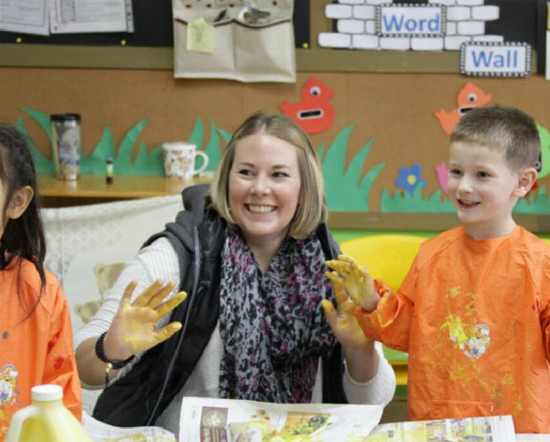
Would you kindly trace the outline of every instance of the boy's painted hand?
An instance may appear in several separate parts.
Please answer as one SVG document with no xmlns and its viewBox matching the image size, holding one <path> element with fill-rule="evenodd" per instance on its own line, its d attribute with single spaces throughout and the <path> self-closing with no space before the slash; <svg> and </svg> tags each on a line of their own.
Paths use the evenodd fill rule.
<svg viewBox="0 0 550 442">
<path fill-rule="evenodd" d="M 342 284 L 345 290 L 354 302 L 365 310 L 371 312 L 376 308 L 379 298 L 379 294 L 375 291 L 373 279 L 367 268 L 360 266 L 358 262 L 353 258 L 345 255 L 340 255 L 337 260 L 331 260 L 326 263 L 328 267 L 335 271 L 326 273 L 327 277 L 332 281 L 335 288 L 337 283 Z"/>
<path fill-rule="evenodd" d="M 320 301 L 328 322 L 335 336 L 342 346 L 346 348 L 359 348 L 366 347 L 370 342 L 363 332 L 354 313 L 356 306 L 355 302 L 348 297 L 341 281 L 333 281 L 338 309 L 336 312 L 333 303 L 327 300 Z"/>
<path fill-rule="evenodd" d="M 137 285 L 137 282 L 131 282 L 127 287 L 121 301 L 119 309 L 105 339 L 105 353 L 111 360 L 124 360 L 134 354 L 145 351 L 168 339 L 182 328 L 182 323 L 175 321 L 157 330 L 156 325 L 161 318 L 172 311 L 188 297 L 185 292 L 178 293 L 168 301 L 162 302 L 171 293 L 175 285 L 172 281 L 166 284 L 161 281 L 156 281 L 146 289 L 130 304 L 130 300 Z"/>
</svg>

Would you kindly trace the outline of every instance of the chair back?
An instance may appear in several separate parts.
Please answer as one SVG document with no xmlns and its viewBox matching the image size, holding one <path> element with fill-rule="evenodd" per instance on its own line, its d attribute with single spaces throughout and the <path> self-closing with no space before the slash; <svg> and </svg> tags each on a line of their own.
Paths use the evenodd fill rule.
<svg viewBox="0 0 550 442">
<path fill-rule="evenodd" d="M 412 235 L 400 234 L 382 234 L 358 238 L 340 243 L 340 246 L 343 253 L 354 258 L 362 265 L 366 266 L 370 271 L 374 278 L 384 281 L 393 290 L 397 290 L 406 276 L 419 249 L 420 244 L 426 240 L 426 238 Z"/>
</svg>

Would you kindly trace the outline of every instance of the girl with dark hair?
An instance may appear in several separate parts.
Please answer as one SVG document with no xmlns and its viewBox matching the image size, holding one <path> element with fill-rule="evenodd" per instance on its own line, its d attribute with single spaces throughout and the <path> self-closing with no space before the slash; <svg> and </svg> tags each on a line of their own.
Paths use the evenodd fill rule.
<svg viewBox="0 0 550 442">
<path fill-rule="evenodd" d="M 33 161 L 25 139 L 15 128 L 0 124 L 0 437 L 0 441 L 4 440 L 12 416 L 19 409 L 30 404 L 31 387 L 40 384 L 57 384 L 64 388 L 64 404 L 80 419 L 81 415 L 81 393 L 72 344 L 72 331 L 67 303 L 59 282 L 53 274 L 44 269 L 43 265 L 46 249 L 44 232 L 40 216 L 36 177 Z"/>
</svg>

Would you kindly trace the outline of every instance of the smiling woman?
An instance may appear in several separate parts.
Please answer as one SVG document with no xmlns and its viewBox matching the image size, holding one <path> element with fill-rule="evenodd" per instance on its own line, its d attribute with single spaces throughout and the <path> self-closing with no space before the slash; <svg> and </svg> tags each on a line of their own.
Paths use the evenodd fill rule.
<svg viewBox="0 0 550 442">
<path fill-rule="evenodd" d="M 320 164 L 309 137 L 291 120 L 285 116 L 259 113 L 248 118 L 236 131 L 225 150 L 210 190 L 205 186 L 190 187 L 183 192 L 184 211 L 164 231 L 150 239 L 134 261 L 126 267 L 96 316 L 76 337 L 77 357 L 81 378 L 88 384 L 104 384 L 106 363 L 116 365 L 123 370 L 108 372 L 111 378 L 94 411 L 94 417 L 111 424 L 122 426 L 158 425 L 177 433 L 182 399 L 186 396 L 219 397 L 283 403 L 306 403 L 315 402 L 388 404 L 395 390 L 395 376 L 379 347 L 365 339 L 353 314 L 353 305 L 337 299 L 325 274 L 325 262 L 340 253 L 326 225 L 327 212 Z"/>
<path fill-rule="evenodd" d="M 234 222 L 240 226 L 244 237 L 263 271 L 267 271 L 272 258 L 283 243 L 297 209 L 301 183 L 296 150 L 290 143 L 268 135 L 256 134 L 247 137 L 239 143 L 229 178 L 229 204 Z"/>
</svg>

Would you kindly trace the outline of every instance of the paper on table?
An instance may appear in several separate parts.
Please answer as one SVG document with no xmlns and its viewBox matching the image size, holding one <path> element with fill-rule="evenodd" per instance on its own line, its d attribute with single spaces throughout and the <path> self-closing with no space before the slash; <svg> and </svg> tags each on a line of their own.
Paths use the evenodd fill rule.
<svg viewBox="0 0 550 442">
<path fill-rule="evenodd" d="M 380 420 L 383 410 L 382 406 L 366 405 L 300 404 L 277 404 L 248 401 L 186 397 L 183 401 L 180 422 L 179 440 L 187 442 L 206 442 L 219 441 L 233 442 L 240 441 L 297 440 L 301 442 L 364 441 L 368 435 Z"/>
<path fill-rule="evenodd" d="M 458 419 L 436 420 L 386 424 L 377 426 L 365 442 L 425 442 L 430 441 L 463 442 L 467 441 L 474 442 L 516 442 L 515 432 L 512 416 L 494 416 L 490 417 L 481 417 Z"/>
<path fill-rule="evenodd" d="M 49 26 L 47 0 L 0 0 L 0 30 L 21 33 L 41 35 L 49 35 Z"/>
<path fill-rule="evenodd" d="M 52 33 L 83 33 L 106 32 L 129 32 L 133 31 L 131 2 L 124 0 L 50 0 L 50 20 Z"/>
<path fill-rule="evenodd" d="M 519 442 L 550 442 L 550 434 L 516 434 L 516 441 Z"/>
<path fill-rule="evenodd" d="M 83 425 L 86 431 L 95 442 L 133 441 L 146 442 L 176 442 L 175 435 L 159 427 L 139 427 L 125 428 L 112 426 L 99 421 L 84 412 L 83 415 Z"/>
</svg>

